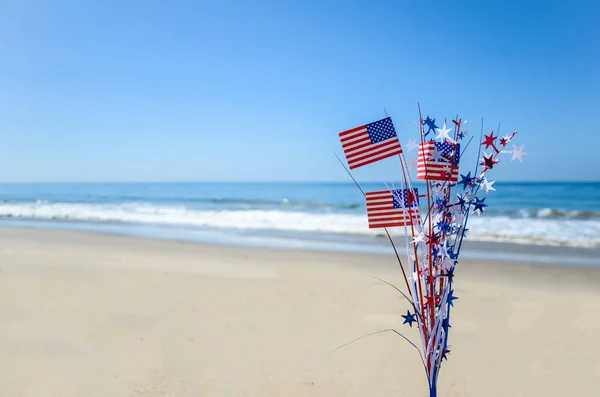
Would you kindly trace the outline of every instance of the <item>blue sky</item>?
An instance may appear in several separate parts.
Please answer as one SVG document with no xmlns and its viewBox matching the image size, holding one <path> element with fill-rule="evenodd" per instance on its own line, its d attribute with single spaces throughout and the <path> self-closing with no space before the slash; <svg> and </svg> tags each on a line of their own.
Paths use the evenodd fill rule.
<svg viewBox="0 0 600 397">
<path fill-rule="evenodd" d="M 600 102 L 600 8 L 591 1 L 301 1 L 62 1 L 0 0 L 0 181 L 333 180 L 348 180 L 332 152 L 342 153 L 337 133 L 384 117 L 384 107 L 395 122 L 403 144 L 418 134 L 416 127 L 402 122 L 418 120 L 417 101 L 425 113 L 438 120 L 458 114 L 469 121 L 471 133 L 477 133 L 483 116 L 486 134 L 502 122 L 501 132 L 520 131 L 516 141 L 528 153 L 523 164 L 507 161 L 494 171 L 493 180 L 600 180 L 600 167 L 588 167 L 598 156 L 594 146 Z M 398 174 L 397 161 L 390 160 L 358 170 L 354 175 L 361 180 L 388 180 Z"/>
</svg>

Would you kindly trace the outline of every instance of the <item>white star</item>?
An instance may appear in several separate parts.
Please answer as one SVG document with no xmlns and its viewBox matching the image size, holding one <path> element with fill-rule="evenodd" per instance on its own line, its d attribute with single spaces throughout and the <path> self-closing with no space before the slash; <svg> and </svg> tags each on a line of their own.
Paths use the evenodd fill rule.
<svg viewBox="0 0 600 397">
<path fill-rule="evenodd" d="M 480 184 L 481 188 L 487 193 L 491 190 L 492 191 L 496 191 L 496 189 L 491 186 L 495 183 L 495 181 L 489 182 L 485 176 L 483 180 Z"/>
<path fill-rule="evenodd" d="M 452 130 L 449 127 L 448 129 L 445 122 L 442 129 L 438 128 L 437 127 L 438 134 L 435 139 L 439 139 L 443 140 L 444 139 L 454 143 L 456 142 L 447 134 Z"/>
<path fill-rule="evenodd" d="M 443 157 L 441 152 L 436 149 L 434 149 L 428 154 L 432 157 L 428 158 L 429 161 L 440 162 L 447 162 L 447 160 Z"/>
<path fill-rule="evenodd" d="M 408 142 L 406 146 L 408 151 L 411 151 L 418 147 L 418 146 L 415 141 L 411 138 Z"/>
<path fill-rule="evenodd" d="M 522 147 L 517 147 L 517 146 L 513 144 L 513 148 L 511 161 L 515 160 L 513 159 L 519 159 L 522 163 L 522 156 L 527 154 L 523 149 L 524 145 L 520 146 Z"/>
<path fill-rule="evenodd" d="M 439 244 L 438 247 L 438 254 L 442 259 L 442 261 L 449 256 L 448 252 L 447 239 L 442 246 L 442 244 Z"/>
<path fill-rule="evenodd" d="M 425 235 L 422 233 L 421 233 L 414 237 L 412 242 L 411 243 L 415 244 L 421 242 L 425 242 Z"/>
</svg>

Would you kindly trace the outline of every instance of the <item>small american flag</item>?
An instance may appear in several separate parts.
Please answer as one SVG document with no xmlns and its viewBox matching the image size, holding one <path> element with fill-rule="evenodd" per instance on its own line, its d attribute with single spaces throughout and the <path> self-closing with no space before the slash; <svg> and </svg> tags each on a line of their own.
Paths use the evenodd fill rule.
<svg viewBox="0 0 600 397">
<path fill-rule="evenodd" d="M 417 189 L 410 190 L 406 189 L 397 189 L 395 190 L 389 190 L 370 192 L 366 192 L 367 217 L 368 215 L 369 228 L 381 228 L 402 226 L 415 224 L 419 222 L 418 193 Z"/>
<path fill-rule="evenodd" d="M 348 163 L 350 169 L 354 169 L 392 156 L 401 154 L 402 150 L 394 127 L 391 118 L 387 118 L 365 125 L 361 126 L 339 133 L 340 138 Z"/>
<path fill-rule="evenodd" d="M 460 145 L 448 142 L 438 142 L 430 141 L 419 145 L 417 173 L 417 180 L 423 180 L 444 181 L 457 182 L 459 175 L 458 162 Z"/>
</svg>

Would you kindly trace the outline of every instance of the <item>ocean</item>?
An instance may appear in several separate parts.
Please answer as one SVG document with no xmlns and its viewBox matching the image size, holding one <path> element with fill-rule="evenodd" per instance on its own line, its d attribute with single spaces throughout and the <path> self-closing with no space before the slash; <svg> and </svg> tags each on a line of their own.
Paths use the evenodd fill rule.
<svg viewBox="0 0 600 397">
<path fill-rule="evenodd" d="M 368 230 L 363 196 L 354 184 L 350 183 L 66 183 L 0 184 L 0 223 L 4 225 L 51 228 L 62 228 L 221 244 L 371 252 L 389 252 L 389 242 L 382 238 L 382 230 Z M 472 244 L 471 255 L 480 254 L 497 255 L 505 259 L 513 252 L 524 251 L 520 245 L 549 247 L 536 254 L 552 252 L 560 253 L 577 252 L 595 262 L 600 258 L 600 183 L 566 183 L 562 182 L 526 183 L 496 182 L 486 201 L 490 205 L 482 216 L 470 216 L 468 239 Z M 361 185 L 366 191 L 384 189 L 383 183 L 367 183 Z M 494 254 L 489 247 L 496 247 Z M 416 188 L 425 188 L 417 183 Z"/>
</svg>

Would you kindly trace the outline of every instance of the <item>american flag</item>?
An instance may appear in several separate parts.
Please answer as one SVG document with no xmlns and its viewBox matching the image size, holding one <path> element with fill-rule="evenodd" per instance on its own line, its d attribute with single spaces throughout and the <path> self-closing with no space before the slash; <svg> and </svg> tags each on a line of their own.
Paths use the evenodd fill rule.
<svg viewBox="0 0 600 397">
<path fill-rule="evenodd" d="M 438 142 L 430 141 L 419 145 L 417 173 L 417 179 L 420 180 L 446 181 L 457 182 L 459 175 L 458 162 L 460 145 L 448 142 Z"/>
<path fill-rule="evenodd" d="M 368 215 L 369 228 L 381 228 L 401 226 L 415 224 L 419 222 L 418 192 L 416 188 L 411 191 L 407 189 L 397 189 L 395 190 L 389 190 L 370 192 L 366 192 L 367 217 Z"/>
<path fill-rule="evenodd" d="M 339 133 L 340 138 L 348 163 L 350 169 L 354 169 L 392 156 L 401 154 L 402 150 L 394 127 L 391 118 L 387 118 L 365 125 L 361 126 Z"/>
</svg>

